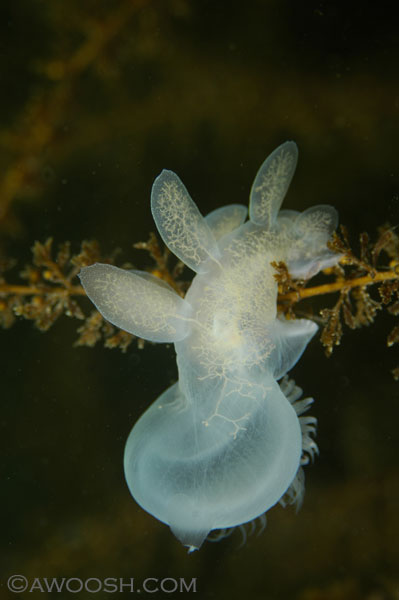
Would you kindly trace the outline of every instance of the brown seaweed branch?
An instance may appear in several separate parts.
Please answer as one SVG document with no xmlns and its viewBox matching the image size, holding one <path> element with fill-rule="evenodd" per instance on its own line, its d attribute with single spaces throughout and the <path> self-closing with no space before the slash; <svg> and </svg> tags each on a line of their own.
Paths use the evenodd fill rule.
<svg viewBox="0 0 399 600">
<path fill-rule="evenodd" d="M 114 264 L 119 250 L 115 250 L 111 255 L 103 256 L 97 241 L 83 241 L 79 254 L 71 255 L 70 242 L 62 243 L 54 253 L 53 241 L 50 237 L 45 243 L 35 242 L 32 251 L 32 264 L 27 265 L 19 275 L 24 283 L 11 283 L 5 279 L 5 273 L 15 267 L 15 261 L 8 259 L 0 261 L 0 325 L 4 328 L 10 328 L 19 316 L 32 321 L 39 330 L 46 331 L 63 315 L 80 319 L 82 323 L 78 330 L 79 335 L 76 345 L 93 346 L 102 339 L 106 348 L 117 347 L 125 351 L 133 339 L 137 339 L 139 348 L 143 347 L 143 340 L 118 329 L 103 319 L 98 311 L 92 310 L 87 317 L 80 302 L 86 297 L 84 289 L 78 282 L 77 275 L 81 268 L 98 262 Z M 151 273 L 166 281 L 183 297 L 188 282 L 178 282 L 177 278 L 184 266 L 179 260 L 173 268 L 169 266 L 171 254 L 167 248 L 162 250 L 153 233 L 148 241 L 135 244 L 136 248 L 147 250 L 155 263 Z M 132 264 L 126 264 L 122 267 L 131 268 Z"/>
<path fill-rule="evenodd" d="M 380 229 L 376 242 L 371 245 L 368 234 L 361 234 L 359 257 L 351 248 L 346 229 L 341 227 L 341 235 L 335 235 L 329 244 L 330 249 L 341 254 L 340 265 L 323 272 L 324 276 L 333 280 L 309 287 L 304 280 L 293 280 L 284 262 L 272 263 L 276 271 L 275 277 L 279 284 L 278 307 L 289 318 L 295 318 L 302 310 L 297 306 L 301 300 L 336 293 L 339 297 L 333 307 L 320 309 L 318 317 L 307 313 L 307 317 L 321 322 L 323 327 L 320 338 L 328 357 L 332 354 L 334 347 L 340 344 L 344 326 L 354 329 L 371 324 L 380 310 L 385 309 L 394 316 L 399 315 L 399 239 L 393 229 L 387 225 Z M 81 303 L 85 294 L 76 277 L 81 268 L 97 262 L 115 263 L 116 252 L 109 256 L 102 256 L 97 242 L 83 242 L 79 254 L 71 255 L 69 242 L 60 245 L 55 254 L 51 237 L 43 244 L 36 242 L 33 247 L 33 260 L 20 274 L 24 284 L 7 282 L 4 273 L 15 265 L 13 260 L 3 260 L 0 264 L 0 324 L 4 327 L 10 327 L 18 316 L 32 320 L 40 330 L 47 331 L 62 314 L 79 319 L 83 322 L 78 330 L 79 336 L 76 345 L 92 346 L 102 339 L 106 347 L 126 349 L 135 337 L 119 330 L 105 321 L 96 310 L 85 316 Z M 180 261 L 172 263 L 174 259 L 168 249 L 160 246 L 155 235 L 151 234 L 147 242 L 135 243 L 134 247 L 148 252 L 155 264 L 150 272 L 167 282 L 183 297 L 190 282 L 181 278 L 184 265 Z M 387 338 L 387 345 L 391 346 L 399 341 L 399 324 L 392 329 Z M 377 285 L 378 298 L 371 298 L 370 289 Z M 399 368 L 394 370 L 395 377 L 399 378 Z M 143 341 L 138 339 L 139 347 L 143 346 Z"/>
<path fill-rule="evenodd" d="M 377 312 L 384 308 L 395 317 L 399 314 L 399 239 L 394 230 L 388 224 L 379 229 L 379 234 L 375 243 L 371 244 L 367 233 L 362 233 L 359 237 L 359 256 L 352 250 L 346 228 L 341 226 L 340 235 L 335 234 L 328 245 L 331 250 L 338 252 L 341 256 L 339 266 L 326 270 L 324 274 L 329 277 L 333 277 L 333 281 L 315 286 L 306 287 L 305 282 L 291 281 L 287 270 L 282 270 L 281 265 L 277 265 L 277 272 L 275 276 L 279 284 L 279 308 L 289 317 L 295 316 L 298 302 L 308 298 L 335 293 L 340 294 L 333 307 L 321 309 L 319 313 L 323 327 L 321 333 L 320 340 L 324 347 L 327 356 L 331 355 L 335 346 L 340 344 L 343 332 L 343 324 L 352 329 L 369 325 L 374 322 Z M 399 326 L 395 326 L 387 336 L 387 345 L 391 346 L 399 341 Z M 369 289 L 377 285 L 379 299 L 371 297 Z M 399 379 L 399 367 L 392 371 L 395 379 Z M 388 266 L 382 261 L 388 257 Z M 312 315 L 305 315 L 309 318 L 316 318 Z"/>
</svg>

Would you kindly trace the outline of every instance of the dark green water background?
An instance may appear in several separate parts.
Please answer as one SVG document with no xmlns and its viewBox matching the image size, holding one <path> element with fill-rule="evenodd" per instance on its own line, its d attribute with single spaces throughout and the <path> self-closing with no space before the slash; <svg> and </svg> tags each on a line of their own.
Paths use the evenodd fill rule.
<svg viewBox="0 0 399 600">
<path fill-rule="evenodd" d="M 280 143 L 291 138 L 299 144 L 299 165 L 284 206 L 300 210 L 322 202 L 335 205 L 354 242 L 362 230 L 374 236 L 377 227 L 387 221 L 399 224 L 399 130 L 398 31 L 396 18 L 384 5 L 334 2 L 155 0 L 132 2 L 133 9 L 109 44 L 75 77 L 56 118 L 45 102 L 41 121 L 57 131 L 31 160 L 39 164 L 33 184 L 20 190 L 0 231 L 0 248 L 23 264 L 29 260 L 32 243 L 52 235 L 57 243 L 69 239 L 76 252 L 82 239 L 96 238 L 107 252 L 121 246 L 122 258 L 144 268 L 149 259 L 131 246 L 154 230 L 149 205 L 151 183 L 163 167 L 179 174 L 203 213 L 230 202 L 246 203 L 253 178 L 263 159 Z M 380 600 L 399 598 L 398 436 L 399 390 L 389 371 L 399 363 L 397 349 L 386 349 L 386 337 L 394 318 L 381 314 L 373 326 L 345 333 L 341 345 L 328 360 L 316 338 L 291 374 L 307 394 L 316 398 L 311 414 L 317 416 L 320 456 L 306 471 L 306 497 L 301 512 L 275 507 L 268 514 L 268 526 L 261 536 L 251 535 L 242 548 L 240 532 L 217 544 L 205 543 L 201 551 L 189 556 L 166 527 L 144 512 L 131 498 L 123 477 L 122 459 L 125 440 L 136 419 L 176 377 L 173 347 L 149 345 L 141 351 L 132 345 L 127 352 L 73 347 L 77 322 L 64 317 L 45 335 L 23 320 L 0 334 L 0 598 L 20 597 L 7 591 L 6 578 L 17 572 L 27 577 L 136 578 L 138 588 L 145 578 L 197 578 L 196 597 L 209 599 Z M 122 2 L 86 1 L 1 0 L 0 15 L 0 179 L 19 156 L 31 131 L 30 108 L 43 97 L 54 98 L 64 81 L 57 73 L 98 26 L 106 32 Z M 74 597 L 110 598 L 119 594 L 81 592 Z M 325 296 L 317 306 L 332 306 L 333 299 Z M 180 597 L 182 593 L 157 593 L 154 597 Z M 63 592 L 51 594 L 58 598 L 74 596 Z M 22 598 L 40 595 L 26 592 Z"/>
</svg>

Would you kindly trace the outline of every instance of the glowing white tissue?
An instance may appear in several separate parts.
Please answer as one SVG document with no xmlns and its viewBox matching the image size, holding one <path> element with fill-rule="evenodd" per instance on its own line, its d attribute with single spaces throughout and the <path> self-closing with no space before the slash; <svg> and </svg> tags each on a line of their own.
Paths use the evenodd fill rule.
<svg viewBox="0 0 399 600">
<path fill-rule="evenodd" d="M 88 296 L 107 320 L 133 334 L 157 342 L 175 342 L 179 379 L 157 399 L 133 427 L 126 444 L 124 464 L 126 479 L 132 495 L 145 510 L 169 525 L 175 535 L 191 550 L 199 548 L 211 530 L 230 528 L 257 518 L 279 501 L 300 502 L 303 494 L 303 478 L 301 467 L 318 449 L 311 436 L 315 429 L 315 418 L 300 416 L 313 400 L 299 400 L 302 391 L 286 378 L 277 383 L 297 362 L 318 327 L 306 319 L 288 320 L 277 315 L 277 284 L 271 263 L 283 261 L 293 277 L 307 279 L 326 267 L 337 263 L 339 256 L 327 249 L 327 243 L 337 224 L 337 213 L 331 206 L 319 205 L 300 213 L 280 208 L 296 167 L 297 148 L 294 142 L 286 142 L 277 148 L 262 165 L 251 189 L 249 209 L 250 220 L 245 222 L 247 211 L 244 206 L 235 204 L 218 209 L 203 218 L 180 179 L 172 171 L 163 171 L 154 182 L 151 198 L 152 213 L 160 235 L 172 252 L 197 273 L 184 300 L 166 284 L 145 273 L 125 271 L 109 265 L 96 264 L 82 269 L 80 277 Z"/>
</svg>

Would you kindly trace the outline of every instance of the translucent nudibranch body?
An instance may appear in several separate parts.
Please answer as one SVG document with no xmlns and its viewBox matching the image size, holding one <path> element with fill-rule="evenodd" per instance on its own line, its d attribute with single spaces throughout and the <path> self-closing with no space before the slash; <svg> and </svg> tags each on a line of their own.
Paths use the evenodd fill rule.
<svg viewBox="0 0 399 600">
<path fill-rule="evenodd" d="M 314 431 L 315 418 L 299 416 L 313 400 L 298 400 L 301 391 L 285 378 L 277 383 L 296 363 L 317 329 L 316 323 L 305 319 L 287 320 L 277 314 L 277 284 L 271 262 L 283 261 L 294 278 L 308 279 L 320 270 L 336 263 L 339 257 L 327 248 L 327 242 L 337 225 L 336 209 L 326 205 L 318 205 L 301 213 L 280 208 L 296 167 L 297 148 L 294 142 L 286 142 L 277 148 L 261 166 L 251 189 L 248 221 L 246 206 L 232 205 L 217 209 L 203 218 L 179 178 L 172 171 L 163 171 L 154 182 L 151 199 L 152 213 L 160 235 L 170 250 L 196 273 L 184 300 L 162 281 L 144 272 L 123 270 L 109 265 L 97 264 L 82 269 L 80 277 L 88 296 L 107 320 L 129 332 L 155 342 L 175 342 L 179 380 L 157 399 L 133 427 L 126 444 L 124 462 L 126 479 L 132 495 L 143 508 L 170 527 L 179 540 L 191 550 L 199 548 L 211 530 L 230 528 L 255 519 L 284 498 L 299 502 L 303 492 L 302 465 L 318 449 L 310 436 Z"/>
</svg>

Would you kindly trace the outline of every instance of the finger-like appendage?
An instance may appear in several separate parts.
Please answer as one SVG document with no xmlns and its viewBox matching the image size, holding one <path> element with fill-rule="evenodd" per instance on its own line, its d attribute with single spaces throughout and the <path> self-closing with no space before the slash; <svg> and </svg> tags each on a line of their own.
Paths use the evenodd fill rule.
<svg viewBox="0 0 399 600">
<path fill-rule="evenodd" d="M 105 319 L 120 328 L 139 337 L 156 342 L 174 342 L 184 339 L 189 332 L 191 308 L 190 304 L 179 296 L 171 289 L 155 282 L 146 276 L 121 269 L 111 265 L 97 263 L 91 266 L 83 268 L 79 275 L 83 286 L 88 296 Z"/>
<path fill-rule="evenodd" d="M 336 229 L 338 224 L 338 214 L 335 208 L 330 205 L 318 205 L 309 208 L 303 212 L 299 214 L 295 221 L 295 231 L 296 235 L 308 239 L 314 239 L 321 240 L 325 243 Z"/>
<path fill-rule="evenodd" d="M 199 273 L 205 273 L 208 269 L 205 265 L 210 258 L 218 259 L 219 253 L 213 233 L 190 196 L 187 190 L 177 175 L 171 171 L 163 170 L 153 184 L 151 196 L 151 205 L 153 217 L 161 237 L 170 250 L 181 260 L 192 269 Z"/>
<path fill-rule="evenodd" d="M 283 201 L 296 168 L 298 153 L 297 147 L 295 143 L 290 141 L 281 145 L 269 155 L 260 168 L 251 187 L 249 213 L 252 222 L 270 229 L 274 224 L 280 207 Z"/>
<path fill-rule="evenodd" d="M 245 220 L 247 216 L 248 210 L 246 206 L 239 204 L 231 204 L 214 210 L 206 215 L 205 219 L 214 236 L 217 241 L 240 226 Z"/>
</svg>

